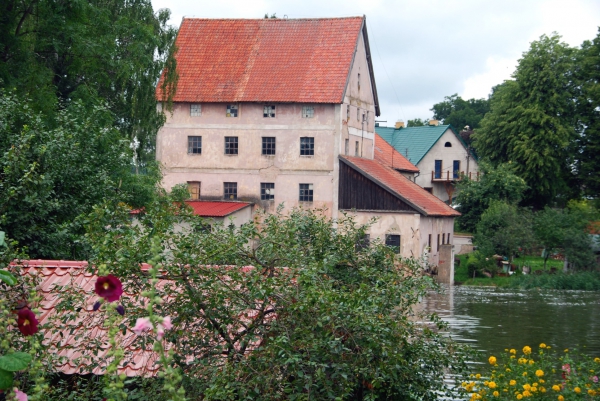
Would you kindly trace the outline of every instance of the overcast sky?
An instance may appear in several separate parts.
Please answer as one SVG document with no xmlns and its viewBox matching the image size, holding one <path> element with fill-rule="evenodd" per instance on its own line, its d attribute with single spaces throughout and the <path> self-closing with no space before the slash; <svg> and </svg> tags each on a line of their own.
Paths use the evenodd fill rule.
<svg viewBox="0 0 600 401">
<path fill-rule="evenodd" d="M 578 47 L 585 40 L 591 40 L 597 35 L 600 24 L 600 0 L 460 0 L 404 0 L 400 1 L 382 0 L 243 0 L 209 1 L 187 0 L 151 0 L 155 9 L 170 8 L 172 15 L 171 24 L 178 27 L 183 17 L 220 18 L 262 18 L 266 13 L 289 18 L 366 16 L 376 82 L 382 114 L 380 118 L 391 125 L 398 119 L 428 118 L 432 116 L 431 107 L 447 96 L 457 93 L 465 99 L 488 97 L 492 87 L 510 78 L 521 55 L 528 50 L 530 42 L 537 39 L 543 34 L 559 33 L 568 44 Z"/>
</svg>

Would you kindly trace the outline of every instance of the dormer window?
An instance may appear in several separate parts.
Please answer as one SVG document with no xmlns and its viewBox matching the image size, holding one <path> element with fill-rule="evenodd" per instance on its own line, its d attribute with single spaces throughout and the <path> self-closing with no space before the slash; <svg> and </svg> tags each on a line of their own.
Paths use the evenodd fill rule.
<svg viewBox="0 0 600 401">
<path fill-rule="evenodd" d="M 452 146 L 451 142 L 446 142 L 444 146 L 447 147 L 452 147 Z"/>
<path fill-rule="evenodd" d="M 276 106 L 274 105 L 265 105 L 263 111 L 263 117 L 266 118 L 275 118 L 276 114 L 275 112 Z"/>
<path fill-rule="evenodd" d="M 238 105 L 236 104 L 232 105 L 227 105 L 226 116 L 227 117 L 238 117 Z"/>
<path fill-rule="evenodd" d="M 201 116 L 201 105 L 199 104 L 190 104 L 190 116 L 194 117 L 198 117 Z"/>
</svg>

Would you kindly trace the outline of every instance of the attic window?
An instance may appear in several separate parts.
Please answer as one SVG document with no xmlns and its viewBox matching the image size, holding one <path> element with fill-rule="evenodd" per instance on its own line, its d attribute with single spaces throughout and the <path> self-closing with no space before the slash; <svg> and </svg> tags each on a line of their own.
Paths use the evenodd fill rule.
<svg viewBox="0 0 600 401">
<path fill-rule="evenodd" d="M 276 106 L 274 105 L 265 105 L 264 108 L 263 113 L 263 117 L 266 118 L 275 118 L 275 110 Z"/>
<path fill-rule="evenodd" d="M 302 111 L 302 117 L 305 118 L 313 118 L 314 116 L 314 107 L 312 106 L 303 106 Z"/>
<path fill-rule="evenodd" d="M 452 144 L 450 142 L 446 142 L 444 146 L 447 147 L 452 147 Z"/>
<path fill-rule="evenodd" d="M 199 104 L 190 104 L 190 115 L 193 117 L 197 117 L 201 116 L 201 105 Z"/>
<path fill-rule="evenodd" d="M 234 105 L 227 105 L 226 117 L 238 117 L 238 105 L 236 104 Z"/>
</svg>

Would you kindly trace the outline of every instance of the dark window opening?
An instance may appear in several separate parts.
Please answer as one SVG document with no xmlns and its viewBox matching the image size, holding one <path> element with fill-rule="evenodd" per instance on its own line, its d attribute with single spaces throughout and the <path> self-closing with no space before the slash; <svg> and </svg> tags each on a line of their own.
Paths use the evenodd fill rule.
<svg viewBox="0 0 600 401">
<path fill-rule="evenodd" d="M 453 163 L 453 175 L 454 179 L 458 179 L 460 176 L 460 160 L 454 160 Z"/>
<path fill-rule="evenodd" d="M 430 249 L 431 251 L 431 246 L 432 236 L 430 233 L 428 236 L 428 246 Z"/>
<path fill-rule="evenodd" d="M 452 144 L 450 142 L 446 142 L 444 146 L 447 147 L 452 147 Z"/>
<path fill-rule="evenodd" d="M 238 105 L 227 105 L 226 117 L 237 117 L 238 115 Z"/>
<path fill-rule="evenodd" d="M 310 156 L 314 155 L 314 137 L 301 137 L 300 140 L 300 155 L 306 156 Z"/>
<path fill-rule="evenodd" d="M 434 178 L 439 179 L 441 178 L 442 174 L 442 160 L 435 160 L 435 173 Z"/>
<path fill-rule="evenodd" d="M 261 200 L 274 200 L 274 192 L 275 194 L 274 187 L 275 183 L 261 183 Z"/>
<path fill-rule="evenodd" d="M 262 137 L 262 155 L 275 155 L 276 147 L 276 138 L 274 137 Z"/>
<path fill-rule="evenodd" d="M 440 243 L 440 234 L 438 234 L 437 237 L 437 251 L 439 251 Z"/>
<path fill-rule="evenodd" d="M 432 194 L 433 192 L 433 188 L 431 187 L 424 187 L 424 190 Z"/>
<path fill-rule="evenodd" d="M 224 185 L 224 199 L 229 200 L 237 200 L 237 182 L 225 182 Z"/>
<path fill-rule="evenodd" d="M 201 154 L 202 152 L 202 136 L 188 136 L 188 154 Z"/>
<path fill-rule="evenodd" d="M 263 117 L 266 118 L 275 118 L 275 112 L 276 106 L 274 105 L 265 105 L 263 111 Z"/>
<path fill-rule="evenodd" d="M 313 200 L 313 184 L 299 184 L 299 201 L 304 202 L 312 202 Z"/>
<path fill-rule="evenodd" d="M 385 244 L 390 247 L 393 248 L 395 253 L 400 253 L 400 235 L 392 234 L 388 234 L 385 238 Z"/>
<path fill-rule="evenodd" d="M 238 154 L 238 137 L 225 137 L 225 154 L 236 155 Z"/>
</svg>

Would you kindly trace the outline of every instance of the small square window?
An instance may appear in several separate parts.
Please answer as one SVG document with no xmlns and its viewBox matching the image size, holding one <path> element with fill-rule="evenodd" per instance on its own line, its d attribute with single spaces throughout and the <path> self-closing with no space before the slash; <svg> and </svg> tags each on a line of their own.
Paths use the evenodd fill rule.
<svg viewBox="0 0 600 401">
<path fill-rule="evenodd" d="M 300 155 L 305 156 L 310 156 L 314 155 L 314 137 L 301 137 L 300 140 Z"/>
<path fill-rule="evenodd" d="M 263 117 L 268 118 L 275 118 L 275 112 L 276 106 L 274 105 L 265 105 L 264 108 L 263 113 Z"/>
<path fill-rule="evenodd" d="M 238 153 L 238 137 L 225 137 L 225 154 L 233 155 L 237 155 Z"/>
<path fill-rule="evenodd" d="M 197 181 L 188 181 L 188 190 L 190 195 L 190 199 L 194 200 L 198 200 L 200 197 L 200 185 L 201 183 Z"/>
<path fill-rule="evenodd" d="M 276 138 L 274 137 L 262 137 L 262 155 L 275 155 L 276 147 Z"/>
<path fill-rule="evenodd" d="M 236 200 L 237 198 L 237 182 L 225 182 L 224 185 L 224 199 L 227 200 Z"/>
<path fill-rule="evenodd" d="M 299 201 L 304 202 L 312 202 L 313 200 L 313 184 L 299 184 Z"/>
<path fill-rule="evenodd" d="M 202 152 L 202 136 L 188 136 L 188 154 L 201 154 Z"/>
<path fill-rule="evenodd" d="M 274 194 L 275 192 L 274 187 L 274 183 L 261 183 L 261 200 L 274 200 Z"/>
<path fill-rule="evenodd" d="M 193 117 L 197 117 L 201 116 L 201 105 L 199 104 L 190 104 L 190 115 Z"/>
<path fill-rule="evenodd" d="M 392 234 L 390 234 L 385 236 L 385 244 L 390 247 L 393 248 L 395 253 L 400 253 L 400 235 Z"/>
<path fill-rule="evenodd" d="M 314 107 L 312 106 L 303 106 L 302 111 L 302 117 L 305 118 L 313 118 L 314 116 Z"/>
<path fill-rule="evenodd" d="M 236 104 L 234 105 L 227 105 L 227 108 L 226 117 L 238 117 L 238 105 Z"/>
</svg>

